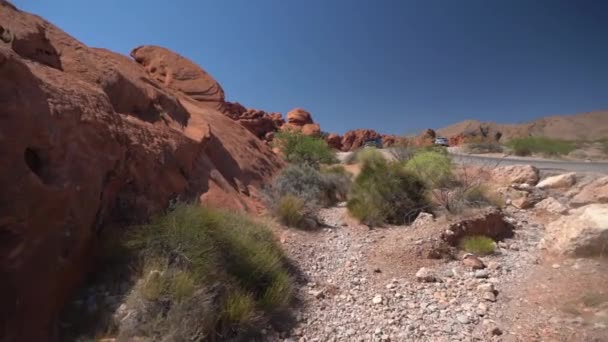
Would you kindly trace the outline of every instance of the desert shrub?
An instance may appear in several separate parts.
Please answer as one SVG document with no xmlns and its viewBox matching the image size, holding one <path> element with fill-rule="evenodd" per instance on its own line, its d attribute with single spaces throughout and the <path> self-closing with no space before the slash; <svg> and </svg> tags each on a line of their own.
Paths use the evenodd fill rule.
<svg viewBox="0 0 608 342">
<path fill-rule="evenodd" d="M 606 154 L 608 155 L 608 137 L 600 139 L 598 141 L 601 145 L 602 151 Z"/>
<path fill-rule="evenodd" d="M 337 166 L 325 167 L 320 170 L 308 165 L 291 165 L 286 168 L 275 178 L 270 187 L 265 190 L 267 202 L 276 215 L 283 221 L 282 217 L 296 217 L 292 211 L 297 207 L 301 209 L 301 216 L 300 220 L 307 216 L 311 216 L 316 211 L 318 207 L 332 205 L 339 201 L 345 201 L 351 182 L 351 175 L 341 167 Z"/>
<path fill-rule="evenodd" d="M 134 230 L 128 237 L 126 245 L 137 253 L 139 262 L 144 265 L 141 279 L 129 296 L 127 303 L 146 307 L 139 309 L 139 328 L 133 333 L 142 334 L 154 339 L 170 336 L 201 340 L 217 338 L 224 339 L 233 337 L 254 325 L 259 318 L 273 311 L 283 308 L 291 296 L 292 284 L 283 255 L 270 230 L 242 215 L 211 208 L 203 208 L 193 205 L 179 205 L 171 212 L 154 220 L 149 224 Z M 187 326 L 182 322 L 191 322 Z"/>
<path fill-rule="evenodd" d="M 523 138 L 518 138 L 510 140 L 507 145 L 513 150 L 513 153 L 519 156 L 526 156 L 534 154 L 538 154 L 546 156 L 557 156 L 566 155 L 571 152 L 576 148 L 575 144 L 569 141 L 554 139 L 546 137 L 525 137 Z"/>
<path fill-rule="evenodd" d="M 387 161 L 376 152 L 367 154 L 362 160 L 361 171 L 353 183 L 347 205 L 350 214 L 364 223 L 370 225 L 379 225 L 383 223 L 403 223 L 414 219 L 420 211 L 428 205 L 426 198 L 424 183 L 414 174 L 406 170 L 400 163 Z"/>
<path fill-rule="evenodd" d="M 273 141 L 274 146 L 279 148 L 284 156 L 285 160 L 290 163 L 299 164 L 306 164 L 317 168 L 319 164 L 332 164 L 338 162 L 335 154 L 323 139 L 315 137 L 303 135 L 302 133 L 289 131 L 277 132 Z"/>
<path fill-rule="evenodd" d="M 500 208 L 505 206 L 504 201 L 500 195 L 491 191 L 486 187 L 482 185 L 476 185 L 465 189 L 463 192 L 463 198 L 469 206 L 478 207 L 488 206 L 492 206 Z"/>
<path fill-rule="evenodd" d="M 502 153 L 503 149 L 502 145 L 497 142 L 493 141 L 474 141 L 467 143 L 463 146 L 465 152 L 476 154 L 491 153 Z"/>
<path fill-rule="evenodd" d="M 453 181 L 452 162 L 449 155 L 433 151 L 422 151 L 415 154 L 413 158 L 406 163 L 406 169 L 415 174 L 426 183 L 429 188 L 435 188 L 446 187 Z"/>
<path fill-rule="evenodd" d="M 488 255 L 493 253 L 495 249 L 496 244 L 491 238 L 484 236 L 467 236 L 462 239 L 460 243 L 461 248 L 466 251 L 478 255 Z"/>
<path fill-rule="evenodd" d="M 416 149 L 415 148 L 410 146 L 396 145 L 389 148 L 388 150 L 390 154 L 394 159 L 395 160 L 401 162 L 406 162 L 410 160 L 415 154 L 416 153 Z"/>
<path fill-rule="evenodd" d="M 299 227 L 302 225 L 303 221 L 306 216 L 306 206 L 304 200 L 295 196 L 291 194 L 286 194 L 278 199 L 278 203 L 276 203 L 274 211 L 276 216 L 282 224 L 291 227 Z"/>
</svg>

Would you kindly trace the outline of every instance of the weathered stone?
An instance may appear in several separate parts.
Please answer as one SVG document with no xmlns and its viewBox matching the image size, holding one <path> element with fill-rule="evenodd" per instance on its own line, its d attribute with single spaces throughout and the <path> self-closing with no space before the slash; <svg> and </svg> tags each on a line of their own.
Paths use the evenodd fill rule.
<svg viewBox="0 0 608 342">
<path fill-rule="evenodd" d="M 536 208 L 547 211 L 547 212 L 555 214 L 563 214 L 567 212 L 568 208 L 552 197 L 549 197 L 539 202 L 535 205 L 535 209 Z"/>
<path fill-rule="evenodd" d="M 537 184 L 539 177 L 539 171 L 536 167 L 529 165 L 512 165 L 506 166 L 498 167 L 492 170 L 492 177 L 495 182 L 509 185 L 512 184 L 520 184 L 524 183 L 528 184 L 533 185 Z"/>
<path fill-rule="evenodd" d="M 540 181 L 536 186 L 537 188 L 542 189 L 551 189 L 566 188 L 570 187 L 576 183 L 576 173 L 568 173 L 565 174 L 549 177 Z"/>
<path fill-rule="evenodd" d="M 576 256 L 593 256 L 600 255 L 608 250 L 608 204 L 592 204 L 571 211 L 570 215 L 561 217 L 547 226 L 547 233 L 543 245 L 550 251 L 555 253 Z"/>
<path fill-rule="evenodd" d="M 570 204 L 573 207 L 580 207 L 588 204 L 597 203 L 608 203 L 608 176 L 597 179 L 584 186 L 582 190 L 571 199 Z"/>
<path fill-rule="evenodd" d="M 419 269 L 419 270 L 416 274 L 416 279 L 421 282 L 434 282 L 438 280 L 438 279 L 430 269 L 423 267 Z"/>
<path fill-rule="evenodd" d="M 465 266 L 475 270 L 482 269 L 486 267 L 482 260 L 481 260 L 476 256 L 470 253 L 468 253 L 463 256 L 463 263 Z"/>
</svg>

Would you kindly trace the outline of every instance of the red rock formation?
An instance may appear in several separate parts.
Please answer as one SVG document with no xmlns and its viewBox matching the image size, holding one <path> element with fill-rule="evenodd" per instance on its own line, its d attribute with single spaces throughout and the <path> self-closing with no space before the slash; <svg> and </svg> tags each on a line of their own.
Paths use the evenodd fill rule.
<svg viewBox="0 0 608 342">
<path fill-rule="evenodd" d="M 230 117 L 238 122 L 259 138 L 264 140 L 268 133 L 275 132 L 285 123 L 280 113 L 268 113 L 262 110 L 250 109 L 246 109 L 245 107 L 238 103 L 225 102 L 223 108 L 223 112 Z"/>
<path fill-rule="evenodd" d="M 57 313 L 83 275 L 91 259 L 92 247 L 113 226 L 125 227 L 166 209 L 170 201 L 200 198 L 202 202 L 239 209 L 256 210 L 255 191 L 276 172 L 282 163 L 266 145 L 242 126 L 217 110 L 214 102 L 223 100 L 222 88 L 206 73 L 194 70 L 182 57 L 160 48 L 136 49 L 134 53 L 143 66 L 124 56 L 105 50 L 89 48 L 40 18 L 17 10 L 6 2 L 0 0 L 0 22 L 3 32 L 11 32 L 0 40 L 0 185 L 3 192 L 0 208 L 0 303 L 0 341 L 48 341 Z"/>
<path fill-rule="evenodd" d="M 298 126 L 303 126 L 307 124 L 310 124 L 314 123 L 312 119 L 311 114 L 307 111 L 301 108 L 297 108 L 293 109 L 287 113 L 287 122 L 290 124 Z"/>
<path fill-rule="evenodd" d="M 341 145 L 343 151 L 351 151 L 361 147 L 365 142 L 369 140 L 381 138 L 381 135 L 375 131 L 370 129 L 359 129 L 346 132 L 342 138 Z"/>
<path fill-rule="evenodd" d="M 340 135 L 331 133 L 333 134 L 330 134 L 325 137 L 325 139 L 326 143 L 332 148 L 334 149 L 341 150 L 342 146 L 342 141 L 341 143 L 342 138 Z"/>
<path fill-rule="evenodd" d="M 415 139 L 414 144 L 419 147 L 432 145 L 434 142 L 435 137 L 436 139 L 436 133 L 433 129 L 428 129 L 423 132 Z"/>
<path fill-rule="evenodd" d="M 147 72 L 156 80 L 166 86 L 179 91 L 198 101 L 205 102 L 215 102 L 219 104 L 223 103 L 224 99 L 224 91 L 217 81 L 210 75 L 200 67 L 188 59 L 181 56 L 167 49 L 156 46 L 141 46 L 131 50 L 131 56 L 139 63 L 144 66 Z"/>
</svg>

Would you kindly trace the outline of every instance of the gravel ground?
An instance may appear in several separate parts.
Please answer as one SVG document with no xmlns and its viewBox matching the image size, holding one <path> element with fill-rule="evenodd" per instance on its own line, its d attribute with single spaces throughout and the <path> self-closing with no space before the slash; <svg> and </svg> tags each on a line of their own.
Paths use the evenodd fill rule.
<svg viewBox="0 0 608 342">
<path fill-rule="evenodd" d="M 536 275 L 547 272 L 541 279 L 549 286 L 556 281 L 550 273 L 558 269 L 557 264 L 546 264 L 537 246 L 544 232 L 543 226 L 534 221 L 535 216 L 529 212 L 512 210 L 506 214 L 516 227 L 514 238 L 499 243 L 496 254 L 482 259 L 488 268 L 474 271 L 466 267 L 461 260 L 444 261 L 427 259 L 414 253 L 401 255 L 400 251 L 416 250 L 429 236 L 424 231 L 410 227 L 390 227 L 373 229 L 355 224 L 346 218 L 346 208 L 337 207 L 322 210 L 318 215 L 326 227 L 314 232 L 286 230 L 281 240 L 288 254 L 302 274 L 297 296 L 301 304 L 296 310 L 295 317 L 297 322 L 294 328 L 279 335 L 269 333 L 266 340 L 285 341 L 544 341 L 579 341 L 571 338 L 572 326 L 589 333 L 584 341 L 608 341 L 605 326 L 598 324 L 587 326 L 578 318 L 561 317 L 563 313 L 551 306 L 546 310 L 533 298 L 519 297 L 528 284 L 543 285 Z M 426 267 L 438 281 L 432 282 L 419 282 L 414 274 L 422 266 Z M 579 260 L 570 264 L 585 269 L 601 267 L 600 262 Z M 555 296 L 561 291 L 556 286 Z M 546 329 L 539 332 L 536 328 Z"/>
</svg>

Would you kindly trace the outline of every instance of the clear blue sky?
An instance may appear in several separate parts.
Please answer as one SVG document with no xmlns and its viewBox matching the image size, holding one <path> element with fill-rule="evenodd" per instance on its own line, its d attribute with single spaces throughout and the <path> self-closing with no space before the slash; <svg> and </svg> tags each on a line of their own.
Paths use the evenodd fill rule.
<svg viewBox="0 0 608 342">
<path fill-rule="evenodd" d="M 401 134 L 428 127 L 438 128 L 465 119 L 475 119 L 505 122 L 521 122 L 548 114 L 566 114 L 608 108 L 608 1 L 574 0 L 569 1 L 551 0 L 423 0 L 417 1 L 395 0 L 217 0 L 213 1 L 159 0 L 53 0 L 12 0 L 19 8 L 41 15 L 88 45 L 106 48 L 126 54 L 137 45 L 150 44 L 165 46 L 197 62 L 221 83 L 229 100 L 239 102 L 249 107 L 284 113 L 294 107 L 306 107 L 325 131 L 340 132 L 356 128 L 373 128 L 381 132 Z"/>
</svg>

